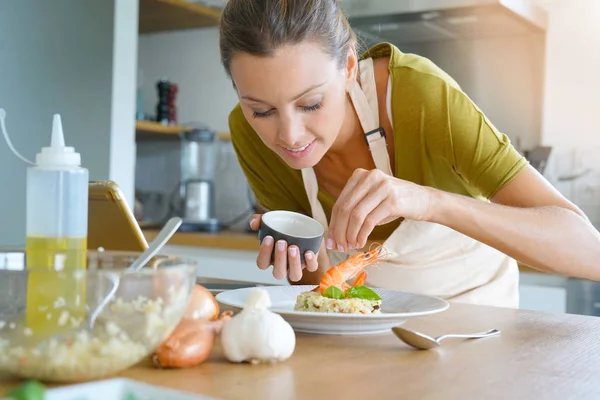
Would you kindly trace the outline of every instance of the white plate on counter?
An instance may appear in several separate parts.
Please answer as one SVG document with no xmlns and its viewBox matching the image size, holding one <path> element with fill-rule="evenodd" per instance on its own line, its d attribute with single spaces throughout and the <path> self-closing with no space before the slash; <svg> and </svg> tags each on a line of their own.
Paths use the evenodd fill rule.
<svg viewBox="0 0 600 400">
<path fill-rule="evenodd" d="M 272 305 L 270 310 L 280 315 L 298 332 L 321 334 L 346 335 L 373 334 L 388 332 L 392 327 L 400 325 L 408 319 L 442 312 L 449 308 L 449 303 L 441 298 L 388 289 L 372 288 L 381 298 L 381 312 L 377 314 L 352 314 L 294 311 L 295 299 L 300 293 L 314 289 L 315 285 L 286 285 L 260 288 L 269 293 Z M 253 288 L 242 288 L 219 293 L 216 298 L 219 303 L 237 309 L 242 309 L 248 295 Z"/>
</svg>

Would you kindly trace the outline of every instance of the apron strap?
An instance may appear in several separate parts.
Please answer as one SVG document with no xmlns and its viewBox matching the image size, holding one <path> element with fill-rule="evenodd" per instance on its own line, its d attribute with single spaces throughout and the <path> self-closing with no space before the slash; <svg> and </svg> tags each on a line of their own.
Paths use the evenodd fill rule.
<svg viewBox="0 0 600 400">
<path fill-rule="evenodd" d="M 374 121 L 374 125 L 370 126 L 363 126 L 363 129 L 370 131 L 379 128 L 379 114 L 377 94 L 374 73 L 374 64 L 372 58 L 368 58 L 359 62 L 359 66 L 361 87 L 364 96 L 368 102 L 371 110 L 370 114 Z"/>
<path fill-rule="evenodd" d="M 313 168 L 305 168 L 301 170 L 301 171 L 304 184 L 305 188 L 311 208 L 311 212 L 314 219 L 318 221 L 323 227 L 326 232 L 328 229 L 328 223 L 326 215 L 324 210 L 318 198 L 318 182 Z"/>
<path fill-rule="evenodd" d="M 365 140 L 370 149 L 375 164 L 378 169 L 391 176 L 392 172 L 389 156 L 387 149 L 386 136 L 385 131 L 380 127 L 379 120 L 379 112 L 374 72 L 372 59 L 368 58 L 359 62 L 359 66 L 362 89 L 356 84 L 349 93 L 364 131 Z"/>
</svg>

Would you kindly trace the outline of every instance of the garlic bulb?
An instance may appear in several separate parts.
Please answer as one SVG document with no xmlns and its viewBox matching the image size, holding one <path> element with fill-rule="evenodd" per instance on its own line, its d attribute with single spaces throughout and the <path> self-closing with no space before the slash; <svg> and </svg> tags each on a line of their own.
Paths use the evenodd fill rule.
<svg viewBox="0 0 600 400">
<path fill-rule="evenodd" d="M 290 324 L 279 315 L 270 311 L 271 301 L 269 294 L 264 289 L 256 288 L 250 291 L 242 310 L 229 321 L 223 328 L 221 332 L 221 343 L 225 357 L 232 362 L 245 362 L 258 363 L 282 361 L 290 357 L 295 349 L 296 339 L 295 334 Z"/>
</svg>

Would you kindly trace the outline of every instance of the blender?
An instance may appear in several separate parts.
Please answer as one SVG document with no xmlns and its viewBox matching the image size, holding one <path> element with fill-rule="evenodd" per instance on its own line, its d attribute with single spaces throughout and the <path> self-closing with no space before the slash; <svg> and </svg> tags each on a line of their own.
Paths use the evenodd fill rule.
<svg viewBox="0 0 600 400">
<path fill-rule="evenodd" d="M 180 231 L 218 232 L 221 228 L 220 222 L 215 215 L 215 177 L 218 166 L 218 144 L 216 132 L 203 127 L 193 129 L 182 134 L 181 146 L 181 176 L 179 192 L 182 223 Z"/>
</svg>

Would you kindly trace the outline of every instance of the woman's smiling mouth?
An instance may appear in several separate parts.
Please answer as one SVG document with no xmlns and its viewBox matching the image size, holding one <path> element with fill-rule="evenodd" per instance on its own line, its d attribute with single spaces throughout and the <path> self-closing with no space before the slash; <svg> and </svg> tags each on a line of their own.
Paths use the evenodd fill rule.
<svg viewBox="0 0 600 400">
<path fill-rule="evenodd" d="M 296 158 L 302 158 L 307 156 L 310 152 L 314 146 L 316 139 L 313 140 L 313 141 L 300 147 L 291 148 L 283 146 L 281 146 L 289 156 Z"/>
</svg>

